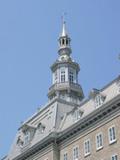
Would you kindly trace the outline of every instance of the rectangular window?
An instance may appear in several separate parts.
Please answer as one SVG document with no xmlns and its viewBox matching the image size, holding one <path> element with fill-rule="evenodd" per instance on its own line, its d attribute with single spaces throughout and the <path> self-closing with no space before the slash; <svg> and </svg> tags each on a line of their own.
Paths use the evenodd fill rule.
<svg viewBox="0 0 120 160">
<path fill-rule="evenodd" d="M 73 72 L 70 71 L 69 74 L 69 79 L 70 83 L 73 83 L 74 81 L 74 76 Z"/>
<path fill-rule="evenodd" d="M 103 146 L 103 138 L 102 133 L 100 133 L 96 135 L 96 149 L 98 150 L 102 148 Z"/>
<path fill-rule="evenodd" d="M 111 160 L 118 160 L 118 156 L 116 155 L 112 155 Z"/>
<path fill-rule="evenodd" d="M 90 153 L 90 140 L 89 139 L 85 141 L 84 144 L 84 152 L 85 156 L 89 155 Z"/>
<path fill-rule="evenodd" d="M 61 82 L 65 82 L 65 70 L 61 70 Z"/>
<path fill-rule="evenodd" d="M 64 155 L 63 160 L 68 160 L 68 156 L 67 153 L 64 153 Z"/>
<path fill-rule="evenodd" d="M 95 99 L 95 104 L 96 108 L 100 107 L 103 103 L 104 102 L 102 96 L 100 94 L 96 96 Z"/>
<path fill-rule="evenodd" d="M 24 133 L 24 145 L 27 145 L 30 141 L 30 131 L 26 130 Z"/>
<path fill-rule="evenodd" d="M 73 160 L 78 160 L 79 154 L 79 150 L 78 146 L 76 147 L 74 147 L 73 150 Z"/>
<path fill-rule="evenodd" d="M 111 126 L 113 127 L 110 127 L 108 132 L 109 136 L 109 142 L 110 144 L 115 142 L 116 140 L 116 135 L 115 126 Z"/>
<path fill-rule="evenodd" d="M 57 78 L 58 80 L 57 74 L 57 70 L 55 73 L 55 83 L 57 83 Z"/>
<path fill-rule="evenodd" d="M 81 114 L 80 109 L 79 111 L 78 109 L 74 111 L 73 116 L 73 121 L 76 122 L 81 118 L 82 112 Z"/>
</svg>

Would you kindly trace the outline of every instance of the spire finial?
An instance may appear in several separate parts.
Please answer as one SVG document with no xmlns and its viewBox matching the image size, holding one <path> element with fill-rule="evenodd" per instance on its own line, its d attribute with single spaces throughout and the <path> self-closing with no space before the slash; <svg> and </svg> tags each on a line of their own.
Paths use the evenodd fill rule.
<svg viewBox="0 0 120 160">
<path fill-rule="evenodd" d="M 62 16 L 62 32 L 61 36 L 66 36 L 67 35 L 66 28 L 66 24 L 65 17 L 67 14 L 65 11 Z"/>
</svg>

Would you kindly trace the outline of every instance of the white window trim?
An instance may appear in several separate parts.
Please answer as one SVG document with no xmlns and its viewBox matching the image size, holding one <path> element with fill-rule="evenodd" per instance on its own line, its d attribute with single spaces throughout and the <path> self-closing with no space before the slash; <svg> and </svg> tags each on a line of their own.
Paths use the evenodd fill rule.
<svg viewBox="0 0 120 160">
<path fill-rule="evenodd" d="M 63 156 L 63 160 L 64 160 L 64 155 L 66 155 L 67 153 L 67 160 L 68 160 L 68 155 L 67 150 L 66 152 L 64 152 Z"/>
<path fill-rule="evenodd" d="M 73 147 L 73 160 L 78 160 L 79 158 L 79 153 L 80 155 L 79 150 L 79 145 L 77 145 Z M 74 158 L 74 149 L 77 148 L 78 148 L 78 159 L 76 158 Z"/>
<path fill-rule="evenodd" d="M 117 160 L 118 160 L 118 155 L 117 154 L 113 154 L 111 157 L 111 160 L 112 160 L 113 157 L 117 156 Z"/>
<path fill-rule="evenodd" d="M 26 146 L 30 143 L 31 139 L 31 134 L 30 130 L 26 130 L 24 134 L 24 146 Z"/>
<path fill-rule="evenodd" d="M 112 144 L 116 142 L 117 141 L 116 136 L 116 129 L 115 125 L 113 125 L 109 127 L 108 130 L 108 134 L 109 144 Z M 115 129 L 115 139 L 111 141 L 110 138 L 110 132 L 109 131 L 113 126 Z"/>
<path fill-rule="evenodd" d="M 82 112 L 78 109 L 76 109 L 73 114 L 73 122 L 76 122 L 80 120 L 82 116 Z"/>
<path fill-rule="evenodd" d="M 98 132 L 100 133 L 96 134 L 96 138 L 95 136 L 96 142 L 96 149 L 97 151 L 103 148 L 103 133 L 102 132 Z M 98 147 L 97 140 L 97 136 L 100 136 L 98 135 L 102 135 L 102 146 Z"/>
<path fill-rule="evenodd" d="M 91 143 L 90 139 L 86 139 L 84 142 L 84 155 L 85 157 L 91 154 Z M 85 143 L 88 141 L 89 141 L 89 142 L 90 147 L 89 145 L 90 149 L 89 147 L 90 150 L 87 154 L 85 148 Z"/>
<path fill-rule="evenodd" d="M 97 94 L 94 99 L 95 107 L 96 108 L 98 108 L 103 105 L 104 101 L 103 99 L 103 95 L 99 94 Z"/>
</svg>

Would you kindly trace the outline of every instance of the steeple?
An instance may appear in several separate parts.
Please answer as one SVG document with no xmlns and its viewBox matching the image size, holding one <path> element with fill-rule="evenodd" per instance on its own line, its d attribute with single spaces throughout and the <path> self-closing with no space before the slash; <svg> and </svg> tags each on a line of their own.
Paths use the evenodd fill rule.
<svg viewBox="0 0 120 160">
<path fill-rule="evenodd" d="M 62 23 L 62 32 L 59 37 L 58 42 L 59 40 L 59 48 L 58 52 L 60 56 L 65 55 L 66 55 L 70 56 L 71 52 L 72 52 L 70 44 L 71 40 L 69 36 L 68 35 L 66 28 L 66 23 L 64 20 Z"/>
<path fill-rule="evenodd" d="M 58 43 L 59 41 L 59 47 L 58 52 L 59 56 L 57 60 L 55 61 L 51 67 L 52 72 L 53 76 L 52 85 L 49 89 L 48 96 L 49 100 L 51 100 L 57 97 L 57 98 L 74 103 L 79 104 L 82 99 L 83 99 L 84 95 L 81 87 L 78 83 L 78 74 L 80 70 L 79 64 L 75 62 L 74 61 L 71 57 L 72 49 L 71 51 L 71 46 L 70 44 L 71 40 L 66 29 L 66 23 L 67 22 L 63 21 L 62 26 L 62 31 L 60 35 L 59 36 Z"/>
<path fill-rule="evenodd" d="M 66 22 L 64 21 L 63 20 L 62 28 L 62 32 L 61 37 L 67 36 L 66 26 Z"/>
</svg>

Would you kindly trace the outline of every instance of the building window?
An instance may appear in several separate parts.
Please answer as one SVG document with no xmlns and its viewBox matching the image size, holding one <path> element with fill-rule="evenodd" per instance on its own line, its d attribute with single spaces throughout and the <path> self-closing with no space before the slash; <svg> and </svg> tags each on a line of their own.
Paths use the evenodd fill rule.
<svg viewBox="0 0 120 160">
<path fill-rule="evenodd" d="M 70 71 L 69 74 L 69 79 L 70 83 L 73 83 L 74 81 L 74 76 L 73 72 Z"/>
<path fill-rule="evenodd" d="M 40 133 L 44 133 L 45 129 L 45 126 L 41 123 L 39 123 L 37 127 L 39 132 Z"/>
<path fill-rule="evenodd" d="M 65 70 L 61 70 L 61 82 L 65 82 Z"/>
<path fill-rule="evenodd" d="M 102 94 L 97 94 L 99 95 L 96 95 L 95 100 L 95 106 L 96 108 L 100 107 L 103 103 L 105 99 L 106 98 L 101 95 Z"/>
<path fill-rule="evenodd" d="M 64 45 L 65 44 L 65 40 L 63 38 L 62 40 L 62 44 Z"/>
<path fill-rule="evenodd" d="M 73 118 L 74 122 L 78 121 L 81 117 L 82 116 L 82 112 L 81 111 L 77 109 L 78 110 L 75 110 L 73 114 Z"/>
<path fill-rule="evenodd" d="M 90 153 L 90 140 L 89 139 L 85 141 L 84 144 L 84 152 L 85 156 L 89 155 Z"/>
<path fill-rule="evenodd" d="M 27 129 L 24 133 L 24 145 L 27 145 L 30 141 L 30 131 L 28 130 Z"/>
<path fill-rule="evenodd" d="M 112 155 L 111 160 L 118 160 L 118 156 L 116 155 Z"/>
<path fill-rule="evenodd" d="M 63 160 L 68 160 L 68 156 L 67 153 L 64 153 Z"/>
<path fill-rule="evenodd" d="M 103 146 L 103 138 L 102 133 L 100 133 L 96 135 L 96 149 L 98 150 L 102 148 Z"/>
<path fill-rule="evenodd" d="M 116 137 L 115 126 L 111 126 L 113 127 L 110 127 L 108 132 L 109 136 L 109 143 L 111 144 L 115 142 L 116 141 Z"/>
<path fill-rule="evenodd" d="M 57 75 L 57 71 L 55 71 L 55 83 L 57 83 L 57 79 L 58 79 Z"/>
<path fill-rule="evenodd" d="M 73 160 L 78 160 L 79 154 L 79 150 L 78 146 L 76 147 L 74 147 L 73 150 Z"/>
</svg>

